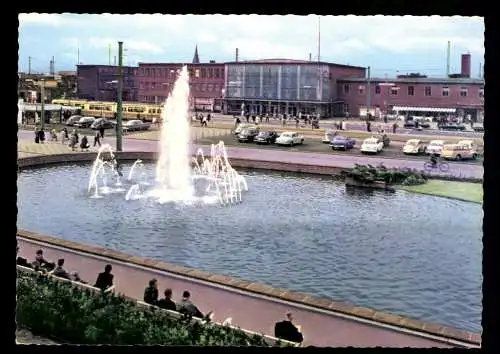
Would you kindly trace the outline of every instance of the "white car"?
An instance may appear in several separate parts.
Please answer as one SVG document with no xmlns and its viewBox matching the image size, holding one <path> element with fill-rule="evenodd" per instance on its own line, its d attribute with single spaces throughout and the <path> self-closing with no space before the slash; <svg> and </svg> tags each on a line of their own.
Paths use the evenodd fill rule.
<svg viewBox="0 0 500 354">
<path fill-rule="evenodd" d="M 430 155 L 434 154 L 437 155 L 441 155 L 443 148 L 445 144 L 445 141 L 441 140 L 431 140 L 426 149 L 426 154 Z"/>
<path fill-rule="evenodd" d="M 254 124 L 242 123 L 240 123 L 235 130 L 234 133 L 236 135 L 240 134 L 243 130 L 251 128 L 256 128 L 258 127 Z"/>
<path fill-rule="evenodd" d="M 324 137 L 322 141 L 322 143 L 327 144 L 329 144 L 331 141 L 335 133 L 335 131 L 333 130 L 327 130 L 324 135 Z"/>
<path fill-rule="evenodd" d="M 280 135 L 276 140 L 275 144 L 280 145 L 285 145 L 292 146 L 301 144 L 305 141 L 303 136 L 296 132 L 284 132 L 280 134 Z"/>
<path fill-rule="evenodd" d="M 381 152 L 383 149 L 383 142 L 381 139 L 375 138 L 368 138 L 363 141 L 360 150 L 363 153 L 373 153 L 375 154 Z"/>
<path fill-rule="evenodd" d="M 421 154 L 426 152 L 426 146 L 424 142 L 422 140 L 418 139 L 411 139 L 407 141 L 403 147 L 403 153 L 406 154 L 414 154 L 416 155 Z"/>
</svg>

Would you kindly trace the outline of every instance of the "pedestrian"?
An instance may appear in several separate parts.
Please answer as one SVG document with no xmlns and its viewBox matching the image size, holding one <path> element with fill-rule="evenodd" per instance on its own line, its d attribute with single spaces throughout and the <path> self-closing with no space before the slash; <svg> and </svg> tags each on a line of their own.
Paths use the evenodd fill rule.
<svg viewBox="0 0 500 354">
<path fill-rule="evenodd" d="M 101 140 L 100 142 L 101 136 L 101 132 L 97 131 L 94 137 L 94 141 L 93 146 L 95 147 L 97 144 L 100 148 L 101 144 Z"/>
<path fill-rule="evenodd" d="M 100 129 L 99 127 L 100 138 L 104 139 L 104 134 L 105 130 L 103 125 L 101 125 Z M 100 143 L 99 144 L 100 146 Z"/>
<path fill-rule="evenodd" d="M 392 131 L 394 135 L 396 132 L 397 126 L 398 128 L 397 122 L 394 122 L 392 126 Z"/>
</svg>

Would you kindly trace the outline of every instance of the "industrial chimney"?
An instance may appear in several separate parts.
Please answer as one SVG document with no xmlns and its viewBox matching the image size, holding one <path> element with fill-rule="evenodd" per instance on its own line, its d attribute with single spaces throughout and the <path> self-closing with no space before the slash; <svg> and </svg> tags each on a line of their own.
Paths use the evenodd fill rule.
<svg viewBox="0 0 500 354">
<path fill-rule="evenodd" d="M 239 60 L 239 50 L 240 49 L 236 48 L 235 53 L 235 61 L 238 62 Z"/>
<path fill-rule="evenodd" d="M 471 76 L 471 54 L 467 53 L 466 54 L 462 54 L 461 59 L 461 76 L 465 78 L 470 78 Z"/>
</svg>

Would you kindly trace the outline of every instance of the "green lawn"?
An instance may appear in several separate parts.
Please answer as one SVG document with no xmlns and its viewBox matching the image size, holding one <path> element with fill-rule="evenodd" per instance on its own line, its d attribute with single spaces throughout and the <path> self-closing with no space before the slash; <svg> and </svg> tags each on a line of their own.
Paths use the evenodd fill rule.
<svg viewBox="0 0 500 354">
<path fill-rule="evenodd" d="M 483 201 L 483 184 L 477 183 L 435 180 L 429 180 L 428 182 L 422 185 L 410 186 L 400 186 L 400 189 L 412 192 L 433 195 L 477 203 L 481 204 Z"/>
</svg>

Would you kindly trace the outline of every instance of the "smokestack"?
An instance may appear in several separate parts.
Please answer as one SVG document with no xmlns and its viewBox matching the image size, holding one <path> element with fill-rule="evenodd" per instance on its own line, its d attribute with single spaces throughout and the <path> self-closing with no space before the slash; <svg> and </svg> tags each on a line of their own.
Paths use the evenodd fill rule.
<svg viewBox="0 0 500 354">
<path fill-rule="evenodd" d="M 239 60 L 239 50 L 237 47 L 235 50 L 235 61 L 238 62 Z"/>
<path fill-rule="evenodd" d="M 446 77 L 449 77 L 450 73 L 450 59 L 451 43 L 452 42 L 448 41 L 447 46 L 447 50 L 446 67 Z"/>
<path fill-rule="evenodd" d="M 470 78 L 471 76 L 471 54 L 467 53 L 466 54 L 462 54 L 461 59 L 461 76 L 465 78 Z"/>
<path fill-rule="evenodd" d="M 312 53 L 309 53 L 309 61 L 312 61 Z"/>
</svg>

